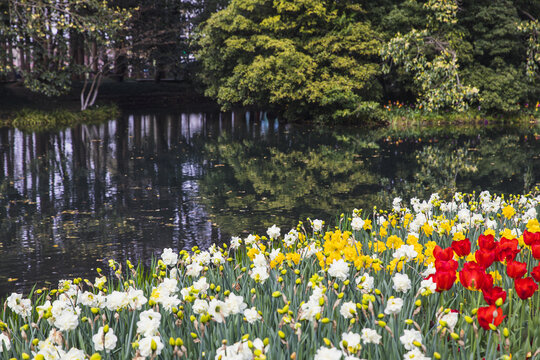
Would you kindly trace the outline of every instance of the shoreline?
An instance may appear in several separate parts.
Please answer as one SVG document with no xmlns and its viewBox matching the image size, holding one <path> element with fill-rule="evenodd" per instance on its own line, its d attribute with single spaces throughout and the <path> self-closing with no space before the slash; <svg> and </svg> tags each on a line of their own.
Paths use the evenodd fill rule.
<svg viewBox="0 0 540 360">
<path fill-rule="evenodd" d="M 98 107 L 109 106 L 115 106 L 122 111 L 143 109 L 157 111 L 166 110 L 195 111 L 220 111 L 219 105 L 213 100 L 204 96 L 196 85 L 183 81 L 166 80 L 156 83 L 151 80 L 127 80 L 120 82 L 109 79 L 102 84 L 98 97 L 97 103 Z M 357 125 L 368 128 L 378 127 L 385 128 L 392 127 L 405 128 L 431 126 L 464 126 L 479 125 L 538 124 L 540 120 L 540 113 L 538 107 L 524 108 L 514 113 L 489 114 L 473 109 L 460 113 L 450 112 L 428 113 L 418 109 L 406 108 L 402 109 L 402 104 L 396 103 L 397 107 L 383 106 L 384 118 L 378 123 L 367 122 L 363 123 L 352 121 L 341 124 Z M 0 117 L 5 119 L 17 116 L 26 111 L 70 111 L 75 113 L 80 112 L 79 93 L 81 84 L 76 84 L 68 94 L 58 97 L 51 98 L 33 93 L 27 89 L 19 81 L 10 83 L 0 83 Z M 297 124 L 313 124 L 313 121 L 307 120 L 300 122 L 296 121 L 290 122 Z M 328 125 L 341 125 L 334 123 L 328 123 Z"/>
</svg>

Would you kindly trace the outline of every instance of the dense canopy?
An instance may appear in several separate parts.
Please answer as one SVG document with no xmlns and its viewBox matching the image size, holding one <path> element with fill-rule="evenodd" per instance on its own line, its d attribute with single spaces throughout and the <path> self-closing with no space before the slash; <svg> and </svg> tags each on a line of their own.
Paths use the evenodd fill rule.
<svg viewBox="0 0 540 360">
<path fill-rule="evenodd" d="M 54 97 L 69 91 L 75 81 L 88 82 L 81 94 L 81 108 L 93 105 L 102 78 L 152 78 L 156 81 L 167 78 L 177 81 L 188 81 L 227 109 L 237 106 L 246 106 L 273 110 L 289 119 L 368 119 L 381 117 L 382 104 L 399 101 L 427 111 L 460 111 L 473 108 L 490 113 L 512 113 L 537 102 L 540 95 L 540 41 L 540 2 L 497 0 L 358 1 L 298 0 L 107 0 L 72 0 L 68 1 L 8 0 L 0 3 L 0 81 L 22 80 L 27 88 Z"/>
</svg>

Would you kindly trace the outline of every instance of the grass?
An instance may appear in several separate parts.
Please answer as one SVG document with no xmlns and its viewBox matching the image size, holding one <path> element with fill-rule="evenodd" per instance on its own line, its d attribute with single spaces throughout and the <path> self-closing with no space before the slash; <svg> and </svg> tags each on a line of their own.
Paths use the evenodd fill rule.
<svg viewBox="0 0 540 360">
<path fill-rule="evenodd" d="M 120 112 L 119 108 L 115 105 L 107 105 L 103 106 L 98 106 L 82 111 L 78 111 L 63 109 L 50 111 L 27 109 L 21 110 L 9 115 L 0 118 L 0 126 L 16 128 L 25 132 L 39 132 L 57 130 L 81 124 L 97 124 L 114 119 L 119 116 Z"/>
</svg>

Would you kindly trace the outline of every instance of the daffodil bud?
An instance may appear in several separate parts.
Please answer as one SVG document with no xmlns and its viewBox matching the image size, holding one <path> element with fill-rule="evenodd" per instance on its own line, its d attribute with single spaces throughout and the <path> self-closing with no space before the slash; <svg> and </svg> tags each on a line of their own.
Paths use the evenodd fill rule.
<svg viewBox="0 0 540 360">
<path fill-rule="evenodd" d="M 447 326 L 447 322 L 443 320 L 440 320 L 439 323 L 442 327 L 446 327 Z"/>
</svg>

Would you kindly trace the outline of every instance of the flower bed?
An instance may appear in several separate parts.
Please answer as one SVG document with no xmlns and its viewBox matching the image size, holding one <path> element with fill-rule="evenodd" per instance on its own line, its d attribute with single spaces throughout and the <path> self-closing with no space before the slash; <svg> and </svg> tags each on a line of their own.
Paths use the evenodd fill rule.
<svg viewBox="0 0 540 360">
<path fill-rule="evenodd" d="M 374 211 L 368 218 L 355 208 L 351 217 L 341 216 L 337 226 L 328 228 L 319 219 L 302 223 L 284 235 L 277 226 L 269 227 L 266 236 L 250 235 L 244 239 L 233 237 L 229 245 L 191 252 L 166 249 L 150 269 L 110 261 L 110 278 L 100 269 L 94 281 L 79 279 L 61 281 L 58 289 L 39 289 L 26 298 L 19 294 L 10 295 L 1 314 L 0 350 L 3 358 L 33 359 L 141 359 L 145 358 L 230 359 L 460 359 L 537 358 L 540 353 L 540 340 L 536 330 L 540 325 L 540 297 L 537 284 L 540 280 L 540 227 L 537 214 L 540 197 L 535 195 L 500 197 L 483 192 L 479 196 L 458 194 L 448 203 L 434 195 L 427 201 L 412 199 L 409 208 L 396 198 L 391 211 Z"/>
</svg>

